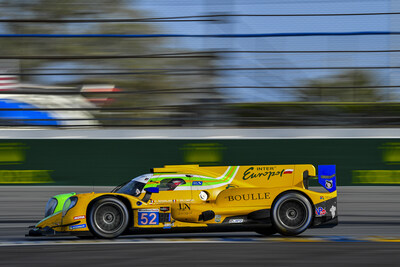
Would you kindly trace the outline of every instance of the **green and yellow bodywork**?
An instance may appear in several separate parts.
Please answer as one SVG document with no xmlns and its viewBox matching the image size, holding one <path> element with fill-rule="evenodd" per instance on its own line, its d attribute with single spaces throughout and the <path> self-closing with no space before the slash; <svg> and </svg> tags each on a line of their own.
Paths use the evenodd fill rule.
<svg viewBox="0 0 400 267">
<path fill-rule="evenodd" d="M 324 193 L 308 190 L 307 179 L 317 176 L 315 166 L 308 164 L 299 165 L 259 165 L 237 166 L 217 166 L 205 167 L 197 165 L 168 165 L 161 168 L 154 168 L 142 192 L 136 197 L 128 194 L 112 193 L 89 193 L 73 195 L 78 199 L 72 208 L 66 207 L 37 223 L 34 228 L 40 230 L 47 229 L 48 234 L 64 234 L 79 235 L 90 232 L 87 219 L 91 207 L 96 200 L 102 197 L 111 196 L 119 199 L 126 205 L 130 212 L 129 230 L 136 231 L 143 229 L 165 229 L 202 227 L 221 226 L 233 224 L 250 224 L 258 222 L 251 215 L 264 210 L 267 214 L 264 221 L 268 222 L 268 213 L 277 197 L 286 192 L 292 191 L 300 193 L 308 198 L 314 209 L 322 208 L 326 213 L 315 212 L 312 225 L 317 226 L 328 222 L 337 219 L 336 206 L 337 190 Z M 152 187 L 159 187 L 159 193 L 153 193 L 147 201 L 145 199 L 146 189 Z M 157 212 L 158 216 L 154 223 L 148 223 L 152 218 L 146 216 L 152 212 Z M 175 182 L 177 186 L 171 189 L 165 186 L 166 182 Z M 336 211 L 329 213 L 329 207 L 333 202 Z M 215 216 L 207 216 L 211 212 Z"/>
</svg>

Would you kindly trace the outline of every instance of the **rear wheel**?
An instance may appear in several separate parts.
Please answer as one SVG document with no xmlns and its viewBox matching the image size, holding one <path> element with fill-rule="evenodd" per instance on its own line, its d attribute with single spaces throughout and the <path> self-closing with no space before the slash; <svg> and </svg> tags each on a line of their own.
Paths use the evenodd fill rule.
<svg viewBox="0 0 400 267">
<path fill-rule="evenodd" d="M 113 238 L 117 237 L 124 232 L 128 225 L 129 218 L 128 211 L 125 205 L 121 201 L 116 198 L 112 197 L 108 197 L 106 198 L 102 198 L 96 201 L 89 211 L 88 221 L 89 227 L 93 235 L 102 238 Z"/>
<path fill-rule="evenodd" d="M 274 226 L 279 233 L 283 235 L 291 236 L 300 234 L 307 229 L 311 222 L 312 218 L 312 207 L 309 200 L 304 196 L 298 193 L 292 192 L 283 195 L 278 198 L 273 207 L 272 213 L 272 217 Z"/>
</svg>

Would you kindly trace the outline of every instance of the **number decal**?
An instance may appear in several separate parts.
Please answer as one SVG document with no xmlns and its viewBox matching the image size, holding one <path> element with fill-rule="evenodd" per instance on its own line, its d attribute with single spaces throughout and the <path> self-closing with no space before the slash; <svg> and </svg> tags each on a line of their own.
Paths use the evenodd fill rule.
<svg viewBox="0 0 400 267">
<path fill-rule="evenodd" d="M 138 213 L 138 225 L 158 225 L 159 223 L 159 211 L 157 210 L 139 210 Z"/>
<path fill-rule="evenodd" d="M 147 225 L 148 223 L 148 219 L 147 217 L 148 213 L 138 213 L 140 214 L 139 218 L 140 218 L 139 224 L 142 225 Z"/>
<path fill-rule="evenodd" d="M 158 220 L 157 216 L 158 218 L 158 213 L 149 213 L 149 217 L 153 217 L 152 218 L 149 223 L 149 225 L 158 225 Z M 157 222 L 156 220 L 157 218 Z"/>
</svg>

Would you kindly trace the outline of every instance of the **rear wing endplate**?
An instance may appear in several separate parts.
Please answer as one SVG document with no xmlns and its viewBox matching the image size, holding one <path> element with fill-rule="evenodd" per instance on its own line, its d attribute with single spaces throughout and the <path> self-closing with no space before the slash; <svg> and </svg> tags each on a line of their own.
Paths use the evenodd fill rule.
<svg viewBox="0 0 400 267">
<path fill-rule="evenodd" d="M 318 181 L 328 192 L 332 192 L 336 191 L 336 165 L 319 165 L 318 168 Z"/>
</svg>

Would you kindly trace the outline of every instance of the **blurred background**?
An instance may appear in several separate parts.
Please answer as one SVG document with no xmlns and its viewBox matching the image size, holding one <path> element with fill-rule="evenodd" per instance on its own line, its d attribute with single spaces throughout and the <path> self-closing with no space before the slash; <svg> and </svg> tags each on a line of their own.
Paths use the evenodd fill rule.
<svg viewBox="0 0 400 267">
<path fill-rule="evenodd" d="M 372 184 L 400 184 L 400 144 L 398 128 L 400 119 L 400 1 L 390 0 L 284 0 L 280 1 L 244 0 L 151 0 L 100 0 L 96 1 L 26 0 L 10 1 L 0 0 L 0 127 L 0 165 L 0 184 L 115 185 L 155 167 L 167 164 L 239 165 L 250 164 L 289 164 L 293 163 L 334 164 L 338 166 L 339 185 Z M 380 130 L 391 130 L 382 135 L 376 133 Z"/>
<path fill-rule="evenodd" d="M 264 1 L 258 0 L 155 0 L 151 1 L 137 0 L 96 1 L 22 0 L 14 1 L 0 0 L 0 11 L 0 126 L 69 127 L 275 127 L 286 126 L 395 127 L 399 126 L 400 50 L 399 33 L 400 19 L 400 2 L 393 0 L 357 0 L 347 1 L 303 0 Z"/>
</svg>

